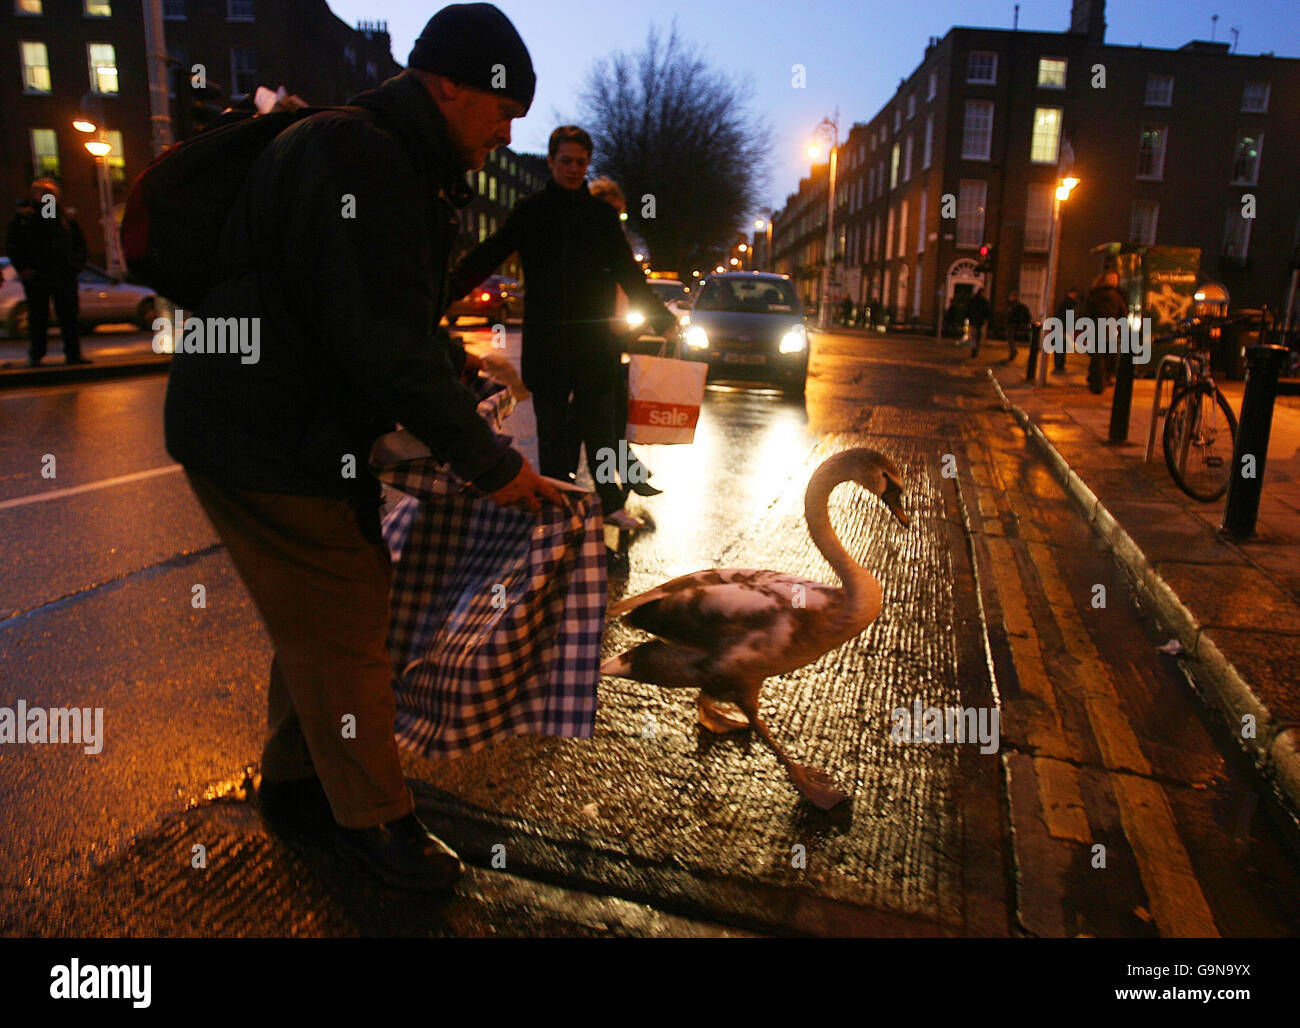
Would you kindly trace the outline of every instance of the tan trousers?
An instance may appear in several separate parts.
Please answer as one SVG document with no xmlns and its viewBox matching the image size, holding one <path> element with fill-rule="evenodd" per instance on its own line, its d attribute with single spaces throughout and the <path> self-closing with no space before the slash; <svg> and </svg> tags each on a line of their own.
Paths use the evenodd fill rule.
<svg viewBox="0 0 1300 1028">
<path fill-rule="evenodd" d="M 263 780 L 281 782 L 319 776 L 338 824 L 350 828 L 370 827 L 405 816 L 413 810 L 413 798 L 403 779 L 393 732 L 396 709 L 386 642 L 389 624 L 390 561 L 375 524 L 363 535 L 356 512 L 345 500 L 258 493 L 229 488 L 187 468 L 186 475 L 250 593 L 274 644 L 268 696 L 268 732 L 262 757 Z"/>
</svg>

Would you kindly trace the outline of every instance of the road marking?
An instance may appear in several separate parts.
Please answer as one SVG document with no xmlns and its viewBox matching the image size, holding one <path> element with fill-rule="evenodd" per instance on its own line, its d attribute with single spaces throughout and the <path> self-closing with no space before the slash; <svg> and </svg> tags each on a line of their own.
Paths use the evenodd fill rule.
<svg viewBox="0 0 1300 1028">
<path fill-rule="evenodd" d="M 0 502 L 0 510 L 12 508 L 130 483 L 183 470 L 180 464 L 166 466 L 71 487 L 56 489 Z"/>
</svg>

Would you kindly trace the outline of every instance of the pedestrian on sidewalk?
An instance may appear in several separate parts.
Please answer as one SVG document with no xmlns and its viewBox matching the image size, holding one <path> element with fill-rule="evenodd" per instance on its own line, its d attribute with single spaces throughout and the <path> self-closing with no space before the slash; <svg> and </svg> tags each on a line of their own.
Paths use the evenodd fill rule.
<svg viewBox="0 0 1300 1028">
<path fill-rule="evenodd" d="M 1029 308 L 1019 300 L 1018 292 L 1013 291 L 1008 294 L 1008 307 L 1005 319 L 1007 338 L 1009 351 L 1008 362 L 1012 362 L 1018 357 L 1018 344 L 1022 331 L 1025 335 L 1028 340 L 1032 317 Z"/>
<path fill-rule="evenodd" d="M 841 324 L 845 327 L 850 327 L 852 323 L 853 303 L 849 294 L 845 293 L 840 304 L 840 318 Z"/>
<path fill-rule="evenodd" d="M 367 470 L 372 442 L 398 421 L 459 475 L 504 507 L 564 501 L 476 412 L 476 398 L 457 378 L 473 361 L 440 329 L 448 258 L 459 228 L 455 209 L 472 199 L 465 173 L 482 167 L 490 150 L 510 140 L 510 120 L 523 116 L 532 101 L 535 79 L 528 50 L 505 15 L 488 3 L 445 7 L 426 24 L 402 73 L 353 99 L 361 111 L 328 110 L 300 119 L 271 142 L 251 170 L 226 224 L 218 259 L 222 267 L 248 268 L 210 289 L 196 315 L 260 319 L 260 359 L 177 351 L 172 360 L 165 410 L 166 439 L 241 575 L 274 643 L 259 802 L 273 826 L 334 836 L 340 853 L 394 886 L 424 890 L 448 888 L 464 871 L 456 855 L 418 821 L 393 737 L 396 708 L 389 651 L 391 566 L 380 530 L 380 486 Z M 339 196 L 348 195 L 350 213 L 341 214 Z"/>
<path fill-rule="evenodd" d="M 1118 273 L 1111 271 L 1098 275 L 1083 305 L 1083 316 L 1093 321 L 1093 352 L 1090 358 L 1088 377 L 1089 390 L 1098 395 L 1113 383 L 1118 361 L 1118 355 L 1098 352 L 1105 344 L 1106 333 L 1099 328 L 1103 319 L 1125 319 L 1127 315 L 1127 301 L 1118 287 Z"/>
<path fill-rule="evenodd" d="M 1079 289 L 1070 287 L 1058 306 L 1054 316 L 1062 323 L 1061 348 L 1054 356 L 1054 373 L 1059 374 L 1066 372 L 1066 360 L 1067 352 L 1072 345 L 1072 333 L 1067 336 L 1065 329 L 1068 314 L 1072 311 L 1076 319 L 1082 310 L 1082 304 Z"/>
<path fill-rule="evenodd" d="M 31 183 L 30 199 L 22 202 L 7 230 L 7 254 L 23 288 L 28 311 L 28 367 L 39 366 L 47 351 L 49 312 L 52 301 L 60 327 L 65 363 L 71 365 L 91 363 L 80 351 L 78 276 L 86 261 L 87 249 L 84 235 L 72 212 L 65 208 L 60 185 L 50 178 L 38 178 Z"/>
<path fill-rule="evenodd" d="M 501 227 L 459 262 L 450 276 L 451 299 L 465 295 L 514 252 L 519 252 L 528 289 L 522 334 L 522 376 L 534 399 L 541 473 L 564 480 L 574 479 L 583 446 L 607 524 L 630 530 L 644 528 L 646 523 L 624 510 L 625 490 L 599 471 L 602 459 L 620 454 L 615 415 L 619 359 L 609 323 L 615 309 L 615 286 L 620 285 L 654 331 L 666 335 L 676 330 L 676 319 L 651 289 L 623 233 L 615 209 L 591 194 L 585 179 L 593 150 L 591 136 L 579 126 L 556 127 L 549 139 L 547 161 L 553 178 L 540 190 L 518 202 Z"/>
<path fill-rule="evenodd" d="M 971 358 L 977 357 L 982 340 L 985 327 L 991 316 L 991 306 L 984 292 L 983 287 L 979 287 L 967 303 L 967 315 L 970 325 Z"/>
</svg>

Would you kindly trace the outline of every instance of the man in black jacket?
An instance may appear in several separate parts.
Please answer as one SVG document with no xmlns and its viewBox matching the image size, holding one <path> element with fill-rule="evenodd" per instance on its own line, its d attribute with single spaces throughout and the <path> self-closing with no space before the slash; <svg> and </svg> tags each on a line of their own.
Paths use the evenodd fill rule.
<svg viewBox="0 0 1300 1028">
<path fill-rule="evenodd" d="M 61 189 L 52 179 L 40 178 L 31 184 L 31 201 L 20 206 L 8 229 L 7 250 L 11 263 L 23 286 L 28 312 L 29 342 L 28 366 L 37 367 L 46 354 L 49 310 L 52 300 L 60 327 L 66 364 L 91 363 L 81 356 L 79 338 L 79 302 L 77 277 L 87 257 L 86 243 L 79 224 L 63 207 Z"/>
<path fill-rule="evenodd" d="M 601 470 L 620 454 L 615 407 L 620 356 L 608 323 L 614 314 L 618 284 L 659 334 L 669 332 L 677 321 L 650 288 L 628 245 L 613 206 L 591 195 L 584 180 L 593 149 L 590 134 L 575 126 L 562 126 L 551 133 L 547 161 L 553 177 L 544 188 L 518 202 L 500 229 L 462 259 L 451 274 L 451 299 L 463 297 L 516 250 L 522 261 L 527 291 L 522 340 L 522 378 L 534 397 L 541 473 L 565 480 L 576 473 L 580 447 L 584 444 L 606 522 L 625 528 L 642 528 L 644 523 L 623 510 L 624 492 Z"/>
<path fill-rule="evenodd" d="M 1027 340 L 1032 320 L 1032 315 L 1027 306 L 1020 301 L 1018 292 L 1012 291 L 1008 296 L 1008 307 L 1005 321 L 1009 352 L 1008 361 L 1014 361 L 1018 354 L 1018 343 L 1023 335 Z"/>
<path fill-rule="evenodd" d="M 463 871 L 457 857 L 416 820 L 393 738 L 395 707 L 387 645 L 390 567 L 378 520 L 380 489 L 366 467 L 374 437 L 398 421 L 497 503 L 539 509 L 540 500 L 563 501 L 516 452 L 497 440 L 476 412 L 474 396 L 457 379 L 467 359 L 436 326 L 445 304 L 445 272 L 458 225 L 456 208 L 471 199 L 464 173 L 482 167 L 489 150 L 510 140 L 510 120 L 526 113 L 536 84 L 528 52 L 509 20 L 491 4 L 446 7 L 431 19 L 411 53 L 408 70 L 353 101 L 363 112 L 329 111 L 304 118 L 278 136 L 256 162 L 225 228 L 217 264 L 243 272 L 213 287 L 197 312 L 206 318 L 260 319 L 260 356 L 251 364 L 240 354 L 175 353 L 165 410 L 167 449 L 181 463 L 247 586 L 274 642 L 260 800 L 269 818 L 287 826 L 333 828 L 341 851 L 393 885 L 423 889 L 447 887 Z"/>
</svg>

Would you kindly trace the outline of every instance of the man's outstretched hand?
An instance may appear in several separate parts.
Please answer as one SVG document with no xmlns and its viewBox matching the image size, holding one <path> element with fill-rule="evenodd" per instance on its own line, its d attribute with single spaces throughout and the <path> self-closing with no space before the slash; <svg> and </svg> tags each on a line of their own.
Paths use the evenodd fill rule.
<svg viewBox="0 0 1300 1028">
<path fill-rule="evenodd" d="M 506 486 L 490 494 L 492 501 L 501 507 L 515 507 L 535 512 L 541 509 L 542 500 L 562 506 L 566 505 L 562 492 L 536 472 L 526 458 L 520 471 Z"/>
</svg>

